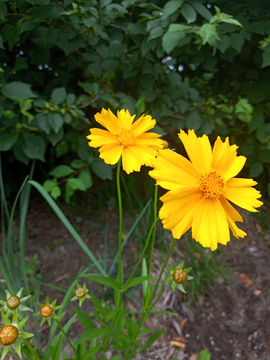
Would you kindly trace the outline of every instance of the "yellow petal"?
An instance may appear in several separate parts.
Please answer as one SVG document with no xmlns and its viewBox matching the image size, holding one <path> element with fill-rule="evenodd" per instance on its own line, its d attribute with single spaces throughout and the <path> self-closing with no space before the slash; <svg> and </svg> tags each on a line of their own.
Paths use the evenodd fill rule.
<svg viewBox="0 0 270 360">
<path fill-rule="evenodd" d="M 213 155 L 212 168 L 218 171 L 221 175 L 225 175 L 230 168 L 232 167 L 235 162 L 237 158 L 236 151 L 238 147 L 235 145 L 230 146 L 229 143 L 229 138 L 227 137 L 224 143 L 221 140 L 219 136 L 215 142 L 213 150 Z M 237 170 L 239 166 L 239 160 L 237 160 L 236 164 Z M 226 179 L 229 179 L 228 175 Z"/>
<path fill-rule="evenodd" d="M 233 234 L 236 238 L 240 238 L 239 237 L 243 238 L 246 234 L 243 230 L 239 229 L 235 223 L 236 221 L 241 222 L 243 222 L 243 220 L 241 216 L 231 205 L 225 198 L 224 196 L 220 196 L 219 200 L 226 214 L 228 223 L 231 230 Z"/>
<path fill-rule="evenodd" d="M 229 228 L 225 212 L 219 201 L 220 200 L 205 198 L 205 197 L 197 204 L 192 225 L 192 237 L 197 241 L 204 247 L 210 247 L 212 251 L 217 250 L 217 244 L 220 243 L 226 245 L 230 240 Z"/>
<path fill-rule="evenodd" d="M 182 186 L 198 186 L 198 175 L 197 171 L 192 163 L 182 156 L 172 151 L 172 150 L 167 149 L 165 150 L 160 150 L 157 158 L 153 160 L 152 167 L 153 165 L 154 169 L 148 173 L 152 177 L 158 182 L 156 183 L 166 189 L 171 190 L 177 187 Z"/>
<path fill-rule="evenodd" d="M 249 211 L 254 212 L 258 212 L 255 208 L 259 207 L 263 205 L 263 203 L 257 199 L 261 197 L 261 194 L 256 189 L 249 187 L 233 187 L 229 186 L 228 181 L 227 186 L 228 184 L 226 191 L 224 195 L 227 199 L 231 201 L 237 205 Z"/>
<path fill-rule="evenodd" d="M 126 110 L 126 111 L 122 109 L 123 110 L 117 111 L 117 116 L 120 122 L 122 130 L 123 129 L 129 131 L 131 127 L 131 125 L 136 115 L 131 116 L 128 110 Z"/>
<path fill-rule="evenodd" d="M 104 109 L 102 109 L 101 113 L 99 113 L 95 114 L 95 117 L 96 121 L 106 128 L 108 131 L 115 135 L 119 134 L 121 131 L 122 130 L 120 121 L 119 120 L 111 111 L 109 108 L 108 111 Z"/>
<path fill-rule="evenodd" d="M 131 130 L 135 136 L 141 135 L 142 134 L 153 128 L 155 126 L 156 122 L 150 115 L 145 116 L 143 115 L 131 126 Z"/>
<path fill-rule="evenodd" d="M 140 156 L 137 156 L 137 155 L 132 147 L 126 147 L 124 148 L 123 149 L 122 160 L 122 164 L 123 170 L 127 172 L 127 174 L 128 174 L 134 171 L 140 171 L 140 169 L 143 164 L 143 162 Z"/>
<path fill-rule="evenodd" d="M 109 144 L 115 143 L 118 141 L 117 140 L 114 134 L 113 134 L 108 131 L 96 128 L 92 128 L 94 129 L 90 129 L 91 134 L 86 137 L 92 141 L 87 144 L 92 147 L 100 147 L 104 145 Z"/>
<path fill-rule="evenodd" d="M 257 185 L 257 182 L 252 179 L 240 178 L 231 178 L 231 179 L 227 181 L 227 186 L 232 187 L 249 187 Z"/>
<path fill-rule="evenodd" d="M 191 227 L 192 223 L 195 206 L 202 197 L 202 195 L 197 189 L 191 188 L 184 189 L 179 189 L 171 191 L 164 195 L 161 199 L 164 203 L 159 213 L 160 218 L 162 221 L 164 228 L 171 230 L 175 238 L 179 238 Z"/>
<path fill-rule="evenodd" d="M 100 154 L 100 158 L 102 158 L 105 162 L 105 163 L 113 165 L 117 163 L 119 160 L 122 154 L 123 148 L 121 145 L 117 144 L 108 144 L 106 145 L 105 145 L 99 149 Z"/>
<path fill-rule="evenodd" d="M 223 172 L 223 177 L 225 181 L 230 179 L 231 178 L 235 176 L 241 171 L 244 166 L 246 161 L 246 157 L 242 156 L 237 156 L 234 162 L 229 168 L 226 172 Z"/>
<path fill-rule="evenodd" d="M 206 173 L 210 171 L 213 157 L 210 143 L 208 138 L 205 134 L 204 136 L 198 139 L 195 133 L 194 130 L 189 130 L 187 135 L 183 130 L 181 130 L 179 136 L 191 161 L 199 172 Z"/>
<path fill-rule="evenodd" d="M 153 133 L 146 133 L 139 135 L 136 140 L 136 144 L 139 144 L 146 145 L 154 149 L 158 150 L 163 148 L 163 143 L 161 139 L 159 139 L 160 135 Z"/>
</svg>

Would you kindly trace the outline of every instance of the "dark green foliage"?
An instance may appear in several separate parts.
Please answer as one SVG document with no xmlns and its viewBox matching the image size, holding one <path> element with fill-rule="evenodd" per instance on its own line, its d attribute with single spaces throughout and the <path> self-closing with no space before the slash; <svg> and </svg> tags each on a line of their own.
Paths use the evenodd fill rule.
<svg viewBox="0 0 270 360">
<path fill-rule="evenodd" d="M 252 0 L 237 2 L 232 0 L 206 1 L 155 0 L 149 3 L 141 0 L 77 0 L 73 2 L 69 0 L 19 0 L 0 3 L 0 80 L 1 84 L 0 107 L 0 151 L 6 152 L 8 161 L 18 161 L 27 165 L 30 159 L 41 160 L 44 171 L 48 173 L 57 165 L 69 165 L 75 171 L 49 188 L 55 198 L 60 195 L 60 183 L 66 182 L 66 200 L 68 201 L 76 189 L 84 190 L 92 186 L 92 175 L 107 179 L 111 179 L 111 168 L 97 160 L 98 152 L 88 146 L 86 137 L 91 126 L 97 126 L 92 116 L 103 107 L 115 111 L 122 108 L 130 110 L 131 114 L 150 114 L 167 133 L 171 146 L 175 146 L 176 134 L 180 129 L 195 129 L 199 135 L 208 134 L 213 140 L 217 135 L 230 136 L 231 142 L 240 145 L 239 153 L 248 157 L 247 165 L 253 178 L 260 177 L 265 191 L 269 182 L 270 144 L 270 19 L 270 8 L 265 0 Z M 81 160 L 81 166 L 72 167 L 73 160 Z"/>
</svg>

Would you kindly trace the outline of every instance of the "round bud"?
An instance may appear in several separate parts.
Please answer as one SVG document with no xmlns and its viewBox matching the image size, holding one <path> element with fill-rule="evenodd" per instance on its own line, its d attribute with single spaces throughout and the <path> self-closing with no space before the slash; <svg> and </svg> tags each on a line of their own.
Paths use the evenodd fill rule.
<svg viewBox="0 0 270 360">
<path fill-rule="evenodd" d="M 169 144 L 166 140 L 162 139 L 161 139 L 163 143 L 163 149 L 168 149 L 169 145 Z"/>
<path fill-rule="evenodd" d="M 19 333 L 17 327 L 16 327 L 12 325 L 8 325 L 3 327 L 0 333 L 0 341 L 3 346 L 7 346 L 13 344 L 16 340 L 18 337 Z"/>
<path fill-rule="evenodd" d="M 11 309 L 16 309 L 20 304 L 20 298 L 16 296 L 11 296 L 7 301 L 7 306 Z"/>
<path fill-rule="evenodd" d="M 47 305 L 46 305 L 42 306 L 42 307 L 40 311 L 42 316 L 44 317 L 48 317 L 52 314 L 53 310 L 51 306 Z"/>
<path fill-rule="evenodd" d="M 76 295 L 78 298 L 82 298 L 85 294 L 85 290 L 82 288 L 80 288 L 76 290 Z"/>
<path fill-rule="evenodd" d="M 178 284 L 182 284 L 186 281 L 187 277 L 187 273 L 182 269 L 175 269 L 173 275 L 173 280 Z"/>
</svg>

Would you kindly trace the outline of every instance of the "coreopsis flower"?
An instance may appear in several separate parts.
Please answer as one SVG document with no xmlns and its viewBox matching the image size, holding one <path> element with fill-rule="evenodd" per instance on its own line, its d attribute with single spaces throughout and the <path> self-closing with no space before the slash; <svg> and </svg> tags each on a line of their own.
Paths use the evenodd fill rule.
<svg viewBox="0 0 270 360">
<path fill-rule="evenodd" d="M 16 295 L 12 296 L 8 290 L 5 290 L 6 294 L 6 301 L 0 300 L 0 304 L 4 305 L 0 308 L 0 312 L 5 312 L 7 317 L 14 314 L 16 311 L 19 319 L 20 315 L 18 311 L 33 311 L 32 309 L 21 304 L 31 297 L 31 295 L 26 296 L 21 298 L 21 296 L 23 288 L 21 288 L 17 293 Z"/>
<path fill-rule="evenodd" d="M 80 308 L 83 302 L 86 298 L 91 299 L 90 295 L 88 295 L 88 290 L 85 283 L 84 284 L 81 288 L 79 284 L 77 284 L 77 288 L 76 290 L 72 290 L 73 293 L 75 293 L 75 295 L 70 301 L 80 300 L 79 301 Z"/>
<path fill-rule="evenodd" d="M 256 208 L 260 207 L 263 203 L 257 199 L 261 197 L 260 192 L 253 188 L 258 183 L 251 179 L 235 178 L 244 166 L 247 159 L 243 156 L 237 156 L 237 145 L 229 145 L 228 137 L 224 142 L 218 137 L 212 150 L 208 137 L 204 135 L 199 139 L 192 129 L 187 134 L 181 130 L 179 137 L 182 141 L 190 160 L 170 150 L 161 150 L 158 157 L 153 160 L 153 170 L 148 173 L 156 180 L 157 184 L 170 191 L 160 198 L 163 203 L 159 215 L 165 229 L 171 230 L 174 238 L 180 238 L 188 229 L 192 228 L 192 237 L 203 246 L 216 250 L 218 242 L 225 246 L 230 239 L 229 228 L 237 239 L 243 237 L 247 234 L 236 226 L 235 222 L 243 222 L 241 215 L 234 209 L 230 202 L 251 212 L 257 212 Z"/>
<path fill-rule="evenodd" d="M 128 110 L 122 110 L 118 111 L 116 116 L 109 110 L 102 109 L 101 113 L 97 113 L 95 116 L 96 121 L 106 128 L 106 130 L 96 128 L 90 129 L 91 134 L 86 138 L 90 139 L 89 146 L 96 148 L 99 147 L 100 157 L 108 164 L 115 165 L 122 156 L 122 167 L 128 174 L 134 171 L 140 171 L 142 165 L 151 166 L 153 158 L 158 154 L 157 150 L 162 149 L 163 145 L 162 141 L 158 138 L 161 136 L 156 133 L 146 132 L 155 126 L 156 122 L 150 115 L 144 116 L 143 114 L 138 120 L 133 123 L 135 115 L 131 116 Z"/>
<path fill-rule="evenodd" d="M 163 281 L 166 283 L 171 283 L 172 290 L 175 291 L 176 287 L 178 287 L 180 291 L 186 293 L 185 288 L 184 290 L 183 284 L 187 281 L 191 280 L 194 278 L 192 276 L 186 275 L 192 270 L 191 266 L 190 268 L 183 269 L 184 263 L 186 261 L 182 261 L 175 269 L 175 264 L 173 260 L 172 266 L 170 269 L 168 266 L 167 271 L 170 276 Z"/>
<path fill-rule="evenodd" d="M 20 340 L 26 339 L 33 336 L 33 334 L 28 333 L 21 331 L 24 325 L 28 318 L 28 317 L 24 318 L 22 321 L 18 322 L 18 316 L 16 311 L 12 317 L 12 323 L 4 313 L 2 313 L 2 319 L 5 326 L 1 329 L 0 336 L 0 342 L 4 347 L 1 357 L 1 360 L 3 360 L 11 348 L 12 346 L 20 358 L 22 358 L 21 349 L 21 344 Z"/>
<path fill-rule="evenodd" d="M 55 312 L 60 308 L 61 308 L 62 305 L 58 306 L 56 306 L 57 299 L 56 299 L 51 303 L 50 304 L 49 299 L 47 296 L 46 301 L 46 302 L 47 303 L 43 304 L 39 302 L 38 303 L 40 307 L 41 308 L 39 312 L 35 313 L 34 316 L 38 316 L 41 315 L 42 317 L 42 319 L 40 325 L 41 327 L 44 323 L 44 322 L 48 321 L 48 324 L 51 325 L 51 321 L 53 317 L 53 319 L 58 319 L 58 318 Z"/>
</svg>

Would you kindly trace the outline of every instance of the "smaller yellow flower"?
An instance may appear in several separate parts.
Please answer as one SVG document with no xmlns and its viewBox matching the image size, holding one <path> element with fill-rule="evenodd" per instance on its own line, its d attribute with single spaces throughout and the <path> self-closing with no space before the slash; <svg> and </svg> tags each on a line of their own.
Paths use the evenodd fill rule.
<svg viewBox="0 0 270 360">
<path fill-rule="evenodd" d="M 60 308 L 61 308 L 62 305 L 58 306 L 56 306 L 57 299 L 56 299 L 51 303 L 50 304 L 49 299 L 47 296 L 46 300 L 46 304 L 43 304 L 39 302 L 38 303 L 40 307 L 41 308 L 39 312 L 34 314 L 34 316 L 42 315 L 42 319 L 40 325 L 41 327 L 44 323 L 44 322 L 48 321 L 48 324 L 51 325 L 51 321 L 53 317 L 53 319 L 58 319 L 58 318 L 55 312 Z"/>
<path fill-rule="evenodd" d="M 17 293 L 17 294 L 12 296 L 8 290 L 5 290 L 6 294 L 6 301 L 4 301 L 0 300 L 0 304 L 4 305 L 0 308 L 0 312 L 5 312 L 7 317 L 11 316 L 12 315 L 16 312 L 19 319 L 20 317 L 19 311 L 33 311 L 32 309 L 21 304 L 23 303 L 33 295 L 29 295 L 21 298 L 21 293 L 22 295 L 23 288 L 21 288 Z"/>
<path fill-rule="evenodd" d="M 172 290 L 175 291 L 176 287 L 178 287 L 178 289 L 184 293 L 186 293 L 185 288 L 184 290 L 183 283 L 185 282 L 193 279 L 193 277 L 188 275 L 187 274 L 192 270 L 191 266 L 190 268 L 183 269 L 184 263 L 186 261 L 182 261 L 175 269 L 175 264 L 173 260 L 172 266 L 170 269 L 168 266 L 167 271 L 170 276 L 164 280 L 164 283 L 170 283 L 171 285 Z"/>
<path fill-rule="evenodd" d="M 72 290 L 73 293 L 75 293 L 75 295 L 70 301 L 80 300 L 79 301 L 79 306 L 81 307 L 82 304 L 85 299 L 91 299 L 90 295 L 88 295 L 88 290 L 85 283 L 84 284 L 81 288 L 79 284 L 77 284 L 77 288 L 76 290 Z"/>
<path fill-rule="evenodd" d="M 128 174 L 134 171 L 140 171 L 142 165 L 150 166 L 152 165 L 152 161 L 158 154 L 158 150 L 163 149 L 163 143 L 159 138 L 159 134 L 147 132 L 155 126 L 156 122 L 150 115 L 142 115 L 138 120 L 133 123 L 135 115 L 131 116 L 128 110 L 121 110 L 117 112 L 117 117 L 109 110 L 102 109 L 101 113 L 97 113 L 95 116 L 96 121 L 106 128 L 106 130 L 95 128 L 90 129 L 91 134 L 87 137 L 90 141 L 88 145 L 95 148 L 99 147 L 100 157 L 108 164 L 115 165 L 122 156 L 122 167 Z"/>
</svg>

